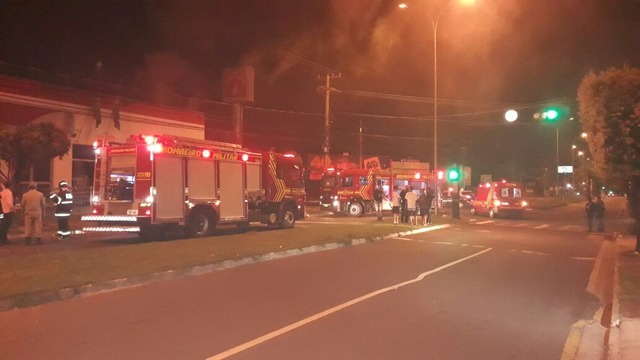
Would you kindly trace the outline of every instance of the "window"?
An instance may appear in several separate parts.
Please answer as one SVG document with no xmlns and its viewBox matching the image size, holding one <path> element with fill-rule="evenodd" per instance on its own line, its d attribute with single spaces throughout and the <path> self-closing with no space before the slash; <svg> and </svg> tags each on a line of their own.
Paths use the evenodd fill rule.
<svg viewBox="0 0 640 360">
<path fill-rule="evenodd" d="M 302 173 L 301 168 L 297 165 L 284 162 L 278 162 L 276 166 L 276 170 L 277 178 L 283 180 L 288 188 L 299 188 L 303 187 L 302 182 Z"/>
<path fill-rule="evenodd" d="M 111 158 L 111 162 L 109 170 L 109 177 L 105 195 L 107 200 L 129 201 L 133 201 L 133 191 L 135 175 L 135 158 L 132 154 L 131 156 L 115 156 Z"/>
<path fill-rule="evenodd" d="M 368 177 L 364 176 L 360 177 L 359 178 L 359 184 L 360 186 L 364 186 L 368 184 Z"/>
<path fill-rule="evenodd" d="M 352 187 L 354 184 L 354 178 L 353 176 L 349 176 L 347 177 L 343 177 L 342 180 L 342 187 Z"/>
</svg>

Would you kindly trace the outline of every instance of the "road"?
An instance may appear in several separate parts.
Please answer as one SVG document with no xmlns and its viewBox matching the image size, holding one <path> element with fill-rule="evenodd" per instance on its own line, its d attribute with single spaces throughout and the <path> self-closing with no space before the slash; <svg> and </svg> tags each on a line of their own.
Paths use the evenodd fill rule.
<svg viewBox="0 0 640 360">
<path fill-rule="evenodd" d="M 0 313 L 0 353 L 3 359 L 220 359 L 457 359 L 559 359 L 572 325 L 581 319 L 591 319 L 600 304 L 585 290 L 602 238 L 587 235 L 579 223 L 582 208 L 576 205 L 542 215 L 533 213 L 524 220 L 496 220 L 479 217 L 449 228 L 358 246 L 265 262 L 184 279 L 159 283 L 29 308 Z M 576 220 L 576 224 L 561 221 L 562 217 Z"/>
</svg>

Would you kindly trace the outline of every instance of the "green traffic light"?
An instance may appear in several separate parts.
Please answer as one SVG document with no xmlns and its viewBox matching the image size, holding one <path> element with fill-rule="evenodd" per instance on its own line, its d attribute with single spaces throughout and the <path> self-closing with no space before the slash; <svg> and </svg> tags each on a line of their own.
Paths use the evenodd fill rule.
<svg viewBox="0 0 640 360">
<path fill-rule="evenodd" d="M 447 177 L 449 181 L 458 181 L 460 178 L 460 174 L 459 170 L 454 168 L 455 169 L 449 169 L 447 173 Z"/>
<path fill-rule="evenodd" d="M 555 120 L 558 118 L 559 114 L 557 110 L 553 109 L 549 109 L 543 113 L 543 118 L 550 120 Z"/>
</svg>

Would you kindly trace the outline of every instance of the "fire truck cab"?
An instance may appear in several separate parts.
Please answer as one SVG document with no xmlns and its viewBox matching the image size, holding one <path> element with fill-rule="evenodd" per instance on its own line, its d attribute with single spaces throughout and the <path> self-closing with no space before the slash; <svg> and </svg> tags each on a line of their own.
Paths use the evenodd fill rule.
<svg viewBox="0 0 640 360">
<path fill-rule="evenodd" d="M 83 227 L 84 232 L 136 232 L 145 237 L 155 234 L 169 226 L 178 225 L 184 227 L 189 237 L 201 237 L 209 235 L 217 224 L 233 224 L 243 227 L 252 222 L 258 222 L 282 228 L 292 228 L 296 220 L 304 218 L 304 192 L 301 157 L 293 154 L 279 154 L 272 152 L 252 152 L 233 144 L 161 135 L 157 136 L 134 136 L 125 144 L 108 144 L 94 143 L 96 161 L 92 199 L 92 214 L 80 218 L 87 226 Z"/>
<path fill-rule="evenodd" d="M 412 162 L 392 162 L 389 168 L 381 170 L 359 169 L 343 170 L 336 174 L 335 181 L 335 186 L 331 192 L 332 208 L 334 213 L 342 213 L 356 217 L 375 212 L 375 207 L 373 197 L 373 191 L 376 186 L 381 186 L 385 197 L 382 204 L 384 210 L 391 210 L 391 196 L 394 186 L 401 188 L 412 186 L 417 195 L 422 189 L 426 189 L 430 180 L 428 163 Z"/>
</svg>

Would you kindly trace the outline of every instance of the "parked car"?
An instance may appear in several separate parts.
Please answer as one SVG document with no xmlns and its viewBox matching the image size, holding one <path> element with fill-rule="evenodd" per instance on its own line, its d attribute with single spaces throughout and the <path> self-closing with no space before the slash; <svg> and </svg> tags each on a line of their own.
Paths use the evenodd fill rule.
<svg viewBox="0 0 640 360">
<path fill-rule="evenodd" d="M 474 200 L 475 196 L 474 192 L 470 190 L 463 190 L 461 191 L 460 192 L 460 199 L 466 203 L 469 204 Z"/>
</svg>

